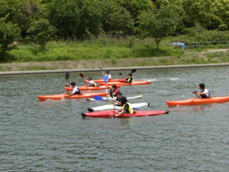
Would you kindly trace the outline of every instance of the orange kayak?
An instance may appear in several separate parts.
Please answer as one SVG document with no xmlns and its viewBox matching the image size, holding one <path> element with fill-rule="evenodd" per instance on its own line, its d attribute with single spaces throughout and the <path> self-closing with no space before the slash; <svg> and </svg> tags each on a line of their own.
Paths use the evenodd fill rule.
<svg viewBox="0 0 229 172">
<path fill-rule="evenodd" d="M 121 82 L 108 82 L 107 85 L 110 86 L 114 85 L 114 84 L 118 86 L 126 86 L 141 85 L 147 85 L 152 83 L 152 81 L 132 81 L 131 83 Z M 103 85 L 103 83 L 100 84 Z"/>
<path fill-rule="evenodd" d="M 100 90 L 111 89 L 112 86 L 107 86 L 103 85 L 101 86 L 92 87 L 88 86 L 79 86 L 79 87 L 81 91 L 86 90 Z M 71 91 L 74 89 L 71 87 L 65 87 L 63 88 L 67 91 Z M 117 86 L 117 88 L 120 88 L 120 86 Z"/>
<path fill-rule="evenodd" d="M 178 106 L 186 106 L 197 105 L 206 104 L 219 103 L 228 102 L 229 100 L 229 96 L 225 96 L 227 97 L 220 97 L 204 98 L 193 98 L 185 100 L 171 101 L 166 101 L 166 102 L 169 107 Z"/>
<path fill-rule="evenodd" d="M 102 96 L 106 96 L 109 94 L 105 92 L 101 92 L 95 93 L 96 92 L 91 92 L 89 93 L 85 93 L 81 94 L 73 95 L 69 97 L 66 98 L 69 99 L 74 99 L 87 98 L 91 98 L 95 95 Z M 68 94 L 58 94 L 56 95 L 38 95 L 38 99 L 41 101 L 43 101 L 49 99 L 57 100 L 65 98 L 65 96 L 70 95 Z"/>
<path fill-rule="evenodd" d="M 126 82 L 126 79 L 124 78 L 120 79 L 114 79 L 108 80 L 108 84 L 110 82 Z M 94 82 L 99 84 L 104 85 L 105 85 L 104 79 L 99 79 L 97 80 L 93 80 Z M 84 80 L 85 84 L 86 83 L 90 82 L 88 80 Z M 101 84 L 101 83 L 102 83 L 103 84 Z"/>
</svg>

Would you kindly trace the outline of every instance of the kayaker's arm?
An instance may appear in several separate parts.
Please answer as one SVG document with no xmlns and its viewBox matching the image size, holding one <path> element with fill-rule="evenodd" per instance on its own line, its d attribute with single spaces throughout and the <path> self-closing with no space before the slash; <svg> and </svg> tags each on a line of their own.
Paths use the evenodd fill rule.
<svg viewBox="0 0 229 172">
<path fill-rule="evenodd" d="M 196 93 L 198 92 L 196 91 L 191 92 L 196 95 L 196 96 L 200 98 L 200 93 Z"/>
<path fill-rule="evenodd" d="M 70 87 L 70 84 L 66 83 L 65 84 L 66 87 Z"/>
<path fill-rule="evenodd" d="M 117 112 L 119 113 L 114 115 L 117 117 L 125 113 L 125 111 L 123 109 L 121 112 Z"/>
</svg>

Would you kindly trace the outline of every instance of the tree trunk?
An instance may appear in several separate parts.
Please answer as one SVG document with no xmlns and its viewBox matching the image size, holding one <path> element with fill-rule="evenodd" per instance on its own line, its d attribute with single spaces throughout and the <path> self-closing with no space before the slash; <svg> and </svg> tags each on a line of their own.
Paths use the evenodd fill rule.
<svg viewBox="0 0 229 172">
<path fill-rule="evenodd" d="M 157 48 L 157 52 L 159 48 L 159 43 L 161 42 L 161 38 L 155 38 Z"/>
</svg>

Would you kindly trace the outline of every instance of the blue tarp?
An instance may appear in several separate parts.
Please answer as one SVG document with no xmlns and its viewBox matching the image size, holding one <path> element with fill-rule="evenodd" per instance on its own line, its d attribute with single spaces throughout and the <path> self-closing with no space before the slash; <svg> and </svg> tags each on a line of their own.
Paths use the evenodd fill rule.
<svg viewBox="0 0 229 172">
<path fill-rule="evenodd" d="M 185 49 L 185 44 L 181 42 L 174 42 L 170 44 L 174 46 L 180 46 L 184 51 Z"/>
</svg>

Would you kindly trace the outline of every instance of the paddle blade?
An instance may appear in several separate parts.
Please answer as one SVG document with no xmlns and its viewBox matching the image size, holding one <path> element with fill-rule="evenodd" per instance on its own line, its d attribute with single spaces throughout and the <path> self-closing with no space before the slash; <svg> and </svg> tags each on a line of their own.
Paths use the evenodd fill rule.
<svg viewBox="0 0 229 172">
<path fill-rule="evenodd" d="M 69 76 L 69 72 L 66 72 L 65 75 L 66 80 L 68 80 Z"/>
<path fill-rule="evenodd" d="M 132 69 L 134 70 L 131 70 L 131 74 L 132 73 L 136 72 L 136 69 Z"/>
<path fill-rule="evenodd" d="M 113 98 L 113 92 L 111 88 L 109 93 L 111 98 Z"/>
<path fill-rule="evenodd" d="M 79 74 L 81 78 L 85 78 L 84 77 L 83 73 L 81 73 Z"/>
<path fill-rule="evenodd" d="M 95 95 L 93 96 L 95 100 L 99 101 L 103 101 L 103 98 L 97 95 Z"/>
<path fill-rule="evenodd" d="M 122 76 L 124 75 L 120 72 L 119 75 Z"/>
<path fill-rule="evenodd" d="M 102 71 L 104 70 L 100 67 L 99 69 Z"/>
</svg>

